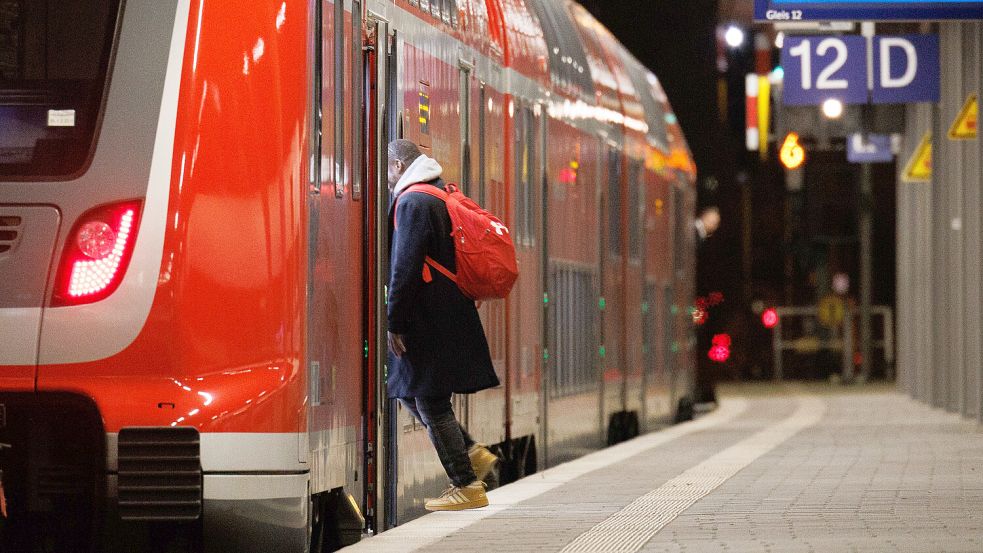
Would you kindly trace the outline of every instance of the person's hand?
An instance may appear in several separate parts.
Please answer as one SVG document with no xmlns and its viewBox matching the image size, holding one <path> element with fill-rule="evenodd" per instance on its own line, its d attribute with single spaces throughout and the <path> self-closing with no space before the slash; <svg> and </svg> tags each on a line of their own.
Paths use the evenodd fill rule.
<svg viewBox="0 0 983 553">
<path fill-rule="evenodd" d="M 390 332 L 387 332 L 388 336 L 388 344 L 390 351 L 398 357 L 402 357 L 406 352 L 406 348 L 404 339 L 404 335 Z"/>
</svg>

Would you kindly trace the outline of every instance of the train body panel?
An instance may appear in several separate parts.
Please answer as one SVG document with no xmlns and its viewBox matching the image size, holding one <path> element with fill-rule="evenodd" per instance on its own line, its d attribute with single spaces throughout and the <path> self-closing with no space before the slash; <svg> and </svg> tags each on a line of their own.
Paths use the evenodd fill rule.
<svg viewBox="0 0 983 553">
<path fill-rule="evenodd" d="M 66 517 L 100 521 L 115 531 L 79 541 L 108 551 L 142 544 L 124 539 L 146 522 L 174 524 L 205 550 L 304 550 L 320 540 L 341 541 L 340 528 L 360 528 L 363 512 L 374 531 L 411 519 L 447 482 L 423 427 L 383 394 L 386 212 L 385 142 L 399 136 L 415 141 L 444 166 L 444 176 L 506 220 L 517 246 L 520 277 L 510 298 L 479 307 L 501 388 L 454 399 L 455 411 L 477 439 L 503 456 L 502 480 L 516 478 L 665 423 L 692 388 L 693 353 L 686 309 L 693 296 L 693 163 L 660 87 L 586 11 L 571 2 L 536 0 L 263 0 L 244 11 L 229 1 L 75 2 L 67 13 L 93 21 L 88 47 L 87 103 L 79 102 L 73 151 L 86 151 L 57 166 L 50 154 L 0 168 L 0 218 L 22 221 L 20 249 L 0 253 L 0 276 L 7 277 L 13 260 L 30 260 L 29 268 L 0 284 L 0 339 L 18 346 L 0 350 L 0 401 L 7 415 L 0 441 L 13 443 L 14 460 L 0 458 L 16 524 L 37 525 L 64 503 L 79 504 L 71 489 L 49 499 L 46 509 L 26 509 L 44 483 L 27 472 L 67 457 L 101 509 L 68 508 Z M 79 237 L 111 229 L 121 250 L 105 291 L 74 297 L 72 272 L 95 243 Z M 67 78 L 31 82 L 25 65 L 23 88 L 39 91 L 29 116 L 64 125 Z M 140 499 L 143 463 L 165 463 L 159 473 L 183 474 L 193 497 Z M 644 129 L 653 117 L 666 122 L 664 143 Z M 31 128 L 16 135 L 30 141 L 65 137 Z M 15 546 L 31 542 L 30 529 L 4 535 Z M 15 91 L 0 86 L 0 118 Z M 57 422 L 75 419 L 80 430 L 68 436 Z"/>
</svg>

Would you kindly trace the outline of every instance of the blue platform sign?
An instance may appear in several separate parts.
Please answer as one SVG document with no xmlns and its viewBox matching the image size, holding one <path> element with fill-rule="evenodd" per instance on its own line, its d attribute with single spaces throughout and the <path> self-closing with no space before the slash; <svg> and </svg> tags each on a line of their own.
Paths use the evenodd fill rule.
<svg viewBox="0 0 983 553">
<path fill-rule="evenodd" d="M 939 102 L 940 95 L 939 39 L 937 35 L 908 35 L 906 36 L 876 36 L 873 43 L 874 85 L 872 92 L 872 103 L 894 103 Z"/>
<path fill-rule="evenodd" d="M 784 71 L 783 100 L 786 105 L 818 105 L 829 99 L 837 99 L 847 104 L 938 102 L 940 95 L 939 39 L 936 35 L 877 36 L 873 38 L 871 58 L 873 62 L 872 83 L 868 83 L 867 39 L 857 35 L 840 36 L 797 36 L 787 38 L 781 54 L 781 61 Z"/>
<path fill-rule="evenodd" d="M 755 0 L 754 20 L 774 22 L 797 21 L 839 21 L 843 20 L 874 21 L 927 21 L 956 19 L 961 20 L 983 19 L 983 1 L 947 0 L 926 1 L 920 0 L 883 0 L 879 1 L 861 0 Z"/>
<path fill-rule="evenodd" d="M 781 63 L 785 72 L 783 89 L 785 105 L 817 105 L 831 98 L 838 99 L 847 104 L 858 104 L 867 103 L 868 97 L 866 54 L 866 39 L 856 35 L 846 36 L 798 36 L 786 38 L 781 54 Z"/>
<path fill-rule="evenodd" d="M 865 137 L 858 133 L 849 136 L 847 142 L 847 157 L 849 162 L 854 163 L 890 163 L 894 158 L 891 137 L 887 135 L 875 134 L 869 134 Z"/>
</svg>

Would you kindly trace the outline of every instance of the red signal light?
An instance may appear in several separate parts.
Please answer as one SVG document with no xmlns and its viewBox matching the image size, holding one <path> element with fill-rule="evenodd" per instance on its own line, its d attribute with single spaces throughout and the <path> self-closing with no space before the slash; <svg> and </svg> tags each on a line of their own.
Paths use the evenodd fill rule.
<svg viewBox="0 0 983 553">
<path fill-rule="evenodd" d="M 69 235 L 59 270 L 58 282 L 53 300 L 53 305 L 60 306 L 90 303 L 106 298 L 116 290 L 123 278 L 135 245 L 140 212 L 140 203 L 135 200 L 98 208 L 82 215 Z"/>
<path fill-rule="evenodd" d="M 726 362 L 730 356 L 731 337 L 727 334 L 718 334 L 713 337 L 712 342 L 712 346 L 708 353 L 708 357 L 713 361 L 721 363 Z"/>
<path fill-rule="evenodd" d="M 764 310 L 761 317 L 762 323 L 767 329 L 772 329 L 776 327 L 779 321 L 779 316 L 775 308 L 769 308 Z"/>
</svg>

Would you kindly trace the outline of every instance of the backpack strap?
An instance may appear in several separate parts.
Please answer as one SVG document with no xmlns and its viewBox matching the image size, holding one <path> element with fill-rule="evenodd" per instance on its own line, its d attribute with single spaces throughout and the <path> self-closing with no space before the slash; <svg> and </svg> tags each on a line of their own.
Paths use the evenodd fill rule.
<svg viewBox="0 0 983 553">
<path fill-rule="evenodd" d="M 430 283 L 433 279 L 428 266 L 429 265 L 456 284 L 458 279 L 455 274 L 431 257 L 426 255 L 423 271 L 423 279 L 426 283 Z M 446 204 L 449 193 L 436 187 L 425 183 L 417 183 L 406 189 L 400 196 L 400 199 L 404 194 L 413 192 L 426 194 L 438 198 Z M 398 229 L 397 215 L 398 209 L 394 209 L 393 215 L 394 223 L 394 228 Z M 447 187 L 453 191 L 457 190 L 456 185 L 448 183 Z M 399 197 L 396 201 L 398 207 Z"/>
</svg>

